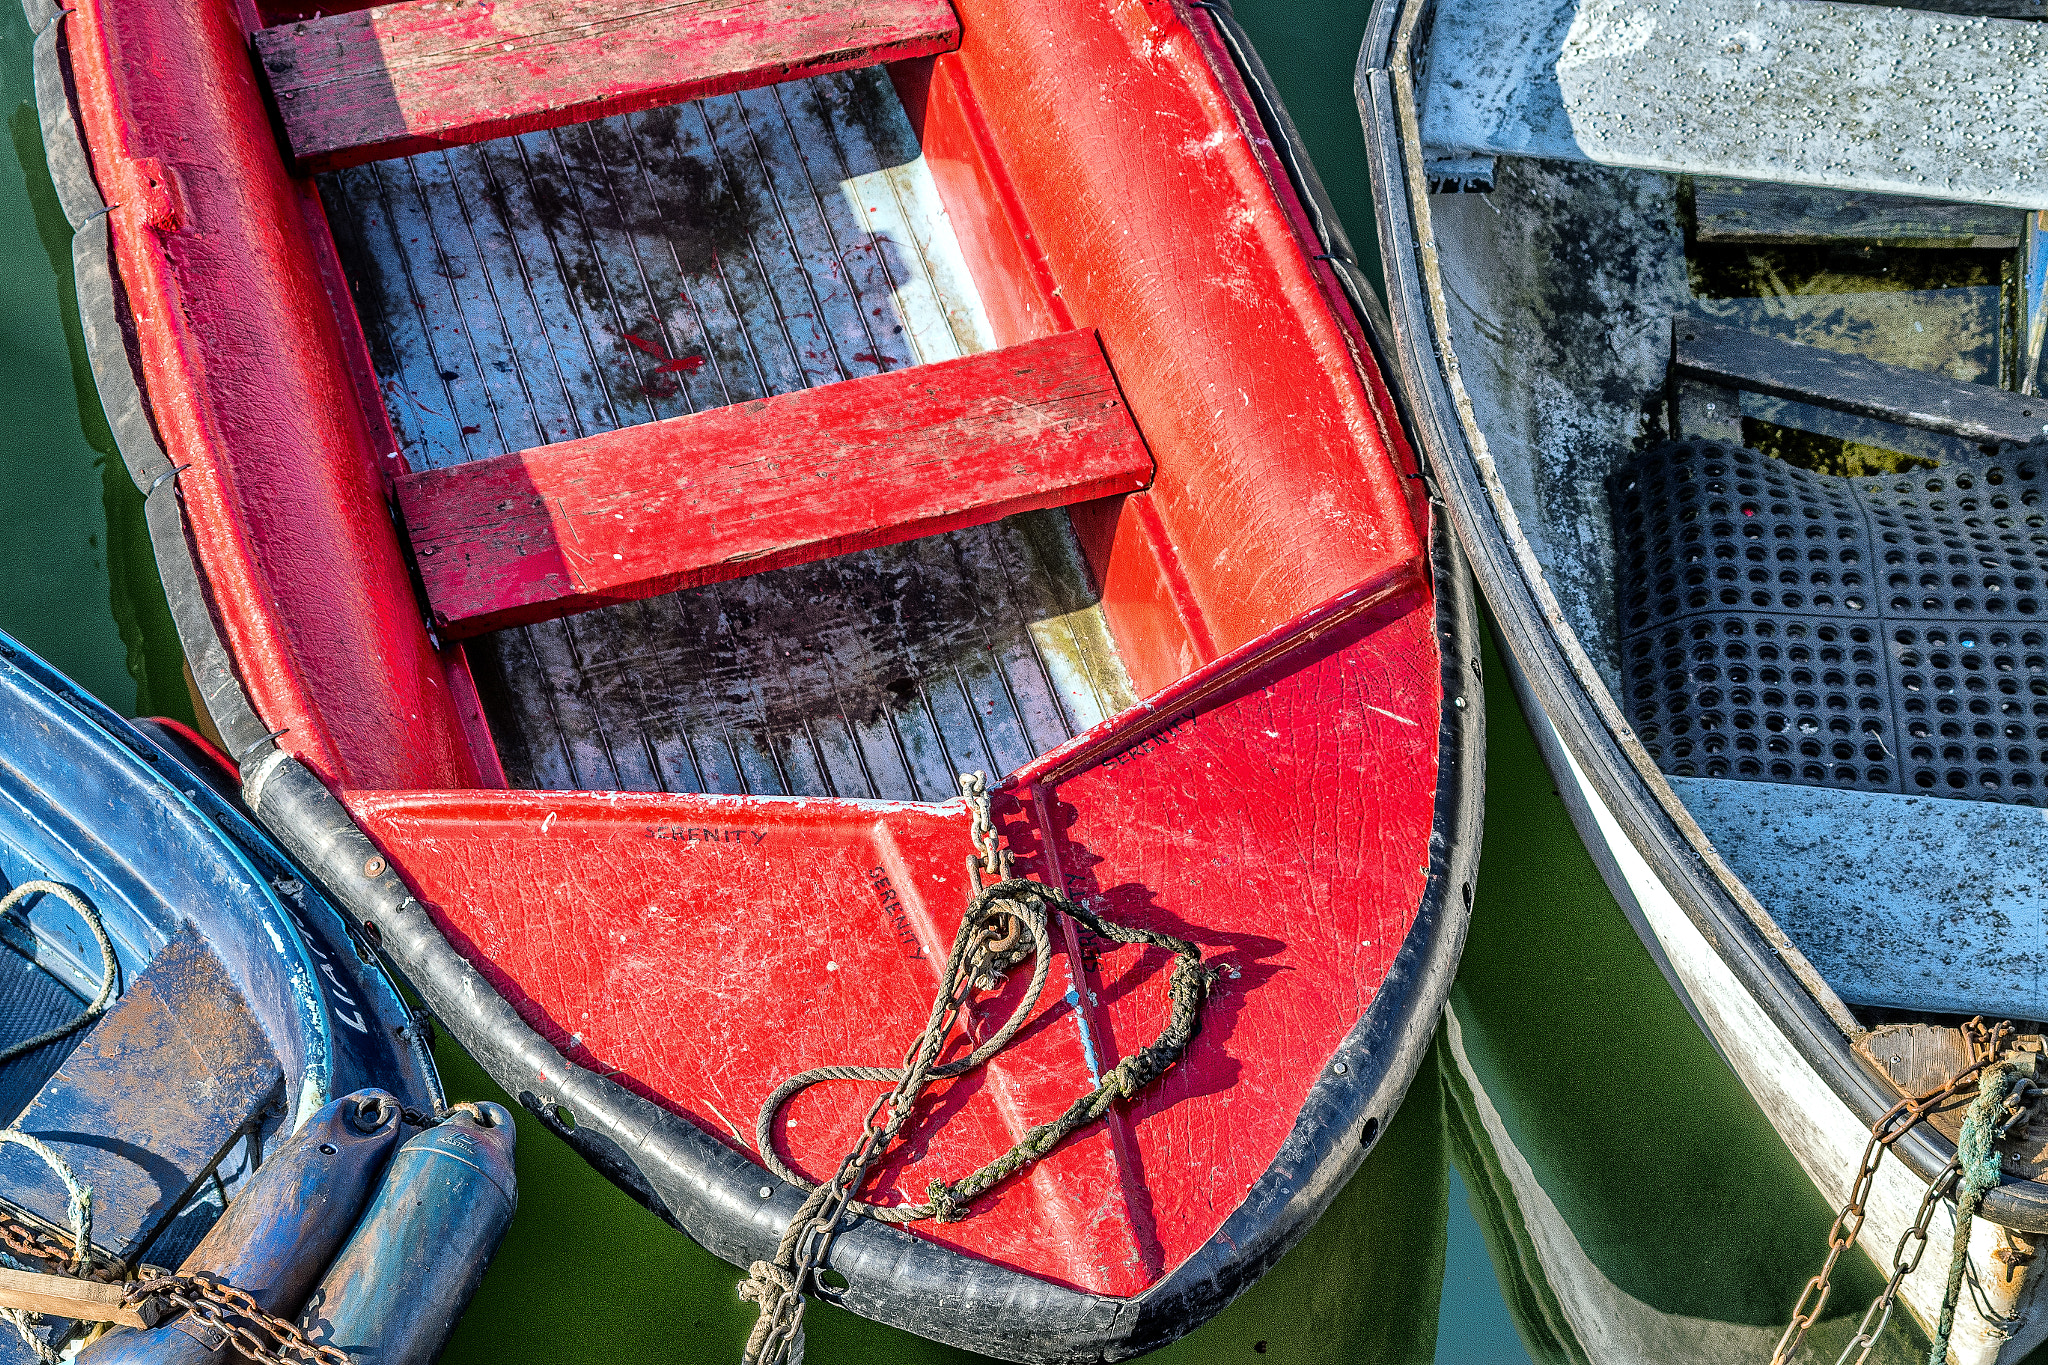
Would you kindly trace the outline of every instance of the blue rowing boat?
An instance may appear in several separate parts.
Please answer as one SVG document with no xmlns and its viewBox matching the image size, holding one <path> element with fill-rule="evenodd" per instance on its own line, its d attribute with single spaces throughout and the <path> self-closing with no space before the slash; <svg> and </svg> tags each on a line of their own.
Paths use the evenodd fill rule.
<svg viewBox="0 0 2048 1365">
<path fill-rule="evenodd" d="M 0 945 L 0 1157 L 0 1267 L 45 1272 L 75 1269 L 79 1207 L 68 1185 L 91 1187 L 86 1263 L 100 1280 L 132 1278 L 142 1264 L 179 1266 L 264 1162 L 334 1099 L 372 1088 L 423 1114 L 444 1108 L 424 1022 L 327 900 L 230 801 L 235 777 L 197 737 L 168 722 L 127 722 L 0 634 Z M 34 1362 L 79 1329 L 65 1318 L 0 1322 L 0 1363 Z"/>
</svg>

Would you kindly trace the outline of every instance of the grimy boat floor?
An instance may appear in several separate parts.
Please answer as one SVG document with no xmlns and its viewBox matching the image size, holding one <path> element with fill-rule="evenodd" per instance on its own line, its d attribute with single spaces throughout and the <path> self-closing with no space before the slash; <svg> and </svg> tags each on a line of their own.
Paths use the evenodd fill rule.
<svg viewBox="0 0 2048 1365">
<path fill-rule="evenodd" d="M 987 322 L 901 104 L 883 71 L 870 68 L 327 174 L 320 183 L 400 449 L 413 468 L 440 467 L 823 384 L 974 354 L 993 345 Z M 509 780 L 517 787 L 946 799 L 964 770 L 1006 771 L 1129 704 L 1131 687 L 1111 644 L 1066 513 L 1055 510 L 499 632 L 470 642 L 469 655 Z"/>
</svg>

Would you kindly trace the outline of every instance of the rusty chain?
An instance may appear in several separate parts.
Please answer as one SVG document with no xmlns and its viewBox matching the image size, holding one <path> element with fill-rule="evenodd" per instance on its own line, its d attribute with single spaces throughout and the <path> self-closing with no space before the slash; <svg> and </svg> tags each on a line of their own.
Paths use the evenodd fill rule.
<svg viewBox="0 0 2048 1365">
<path fill-rule="evenodd" d="M 1805 1284 L 1770 1365 L 1790 1365 L 1811 1326 L 1819 1319 L 1831 1291 L 1831 1275 L 1843 1254 L 1855 1246 L 1865 1219 L 1867 1202 L 1885 1152 L 1935 1110 L 1952 1099 L 2003 1052 L 2017 1031 L 2009 1021 L 1987 1026 L 1981 1017 L 1974 1017 L 1960 1027 L 1973 1058 L 1938 1087 L 1920 1096 L 1903 1098 L 1874 1123 L 1849 1194 L 1829 1231 L 1829 1251 L 1819 1272 Z M 1838 1365 L 1846 1365 L 1859 1344 L 1863 1347 L 1854 1365 L 1862 1365 L 1889 1317 L 1901 1283 L 1919 1262 L 1932 1213 L 1955 1183 L 1960 1163 L 1953 1159 L 1931 1183 L 1914 1224 L 1902 1236 L 1894 1253 L 1892 1273 L 1885 1288 L 1870 1306 Z"/>
<path fill-rule="evenodd" d="M 1916 1269 L 1927 1245 L 1929 1228 L 1935 1211 L 1953 1191 L 1960 1175 L 1960 1159 L 1952 1159 L 1929 1185 L 1915 1219 L 1895 1248 L 1891 1272 L 1884 1288 L 1867 1309 L 1837 1364 L 1848 1365 L 1854 1352 L 1854 1365 L 1865 1365 L 1889 1321 L 1903 1280 Z"/>
<path fill-rule="evenodd" d="M 856 1211 L 856 1195 L 873 1165 L 909 1121 L 918 1095 L 932 1076 L 939 1050 L 972 994 L 978 971 L 965 969 L 967 956 L 986 959 L 993 935 L 974 932 L 964 921 L 945 969 L 946 987 L 937 996 L 928 1025 L 909 1046 L 896 1087 L 878 1096 L 864 1118 L 861 1135 L 829 1180 L 815 1187 L 787 1227 L 773 1262 L 756 1261 L 739 1294 L 762 1309 L 743 1354 L 746 1365 L 771 1365 L 801 1359 L 805 1287 L 812 1284 L 839 1230 Z M 985 779 L 980 773 L 961 776 L 973 815 L 972 835 L 979 855 L 967 858 L 970 888 L 977 886 L 989 868 L 1009 868 L 1010 856 L 998 847 L 988 808 Z"/>
<path fill-rule="evenodd" d="M 309 1342 L 293 1322 L 263 1310 L 248 1293 L 228 1283 L 192 1275 L 160 1273 L 131 1282 L 123 1299 L 127 1306 L 138 1307 L 152 1299 L 184 1310 L 199 1327 L 212 1330 L 207 1336 L 186 1331 L 205 1345 L 230 1344 L 243 1357 L 260 1365 L 351 1365 L 350 1357 L 337 1347 Z"/>
<path fill-rule="evenodd" d="M 153 1300 L 188 1312 L 218 1335 L 214 1344 L 231 1344 L 239 1354 L 261 1365 L 352 1365 L 347 1355 L 336 1348 L 308 1343 L 293 1323 L 263 1310 L 245 1291 L 225 1282 L 143 1268 L 142 1276 L 127 1283 L 123 1306 L 138 1307 Z M 122 1268 L 95 1254 L 91 1267 L 82 1273 L 75 1270 L 71 1239 L 61 1234 L 39 1230 L 0 1207 L 0 1242 L 8 1253 L 41 1262 L 52 1275 L 101 1283 L 121 1283 Z"/>
<path fill-rule="evenodd" d="M 308 1342 L 293 1322 L 263 1310 L 246 1291 L 214 1278 L 170 1273 L 145 1265 L 139 1277 L 127 1282 L 123 1304 L 134 1308 L 153 1301 L 185 1311 L 214 1336 L 213 1345 L 227 1344 L 256 1365 L 351 1365 L 350 1358 L 338 1348 Z M 41 1263 L 53 1275 L 102 1283 L 119 1283 L 124 1279 L 122 1267 L 92 1250 L 88 1267 L 78 1269 L 73 1239 L 58 1232 L 36 1228 L 0 1203 L 0 1251 Z M 443 1124 L 457 1112 L 475 1112 L 476 1105 L 464 1102 L 438 1114 L 403 1106 L 398 1112 L 403 1123 L 423 1130 Z"/>
<path fill-rule="evenodd" d="M 960 783 L 971 810 L 971 837 L 979 856 L 978 868 L 970 864 L 970 891 L 978 889 L 982 878 L 992 881 L 1006 880 L 1010 877 L 1013 858 L 1009 851 L 1001 848 L 998 835 L 993 824 L 986 776 L 983 772 L 960 773 Z"/>
<path fill-rule="evenodd" d="M 4 1206 L 0 1206 L 0 1249 L 11 1255 L 24 1257 L 49 1264 L 52 1272 L 70 1278 L 81 1278 L 100 1283 L 112 1283 L 121 1279 L 120 1268 L 95 1255 L 91 1266 L 82 1276 L 74 1268 L 76 1252 L 72 1238 L 58 1232 L 41 1230 L 20 1219 Z"/>
</svg>

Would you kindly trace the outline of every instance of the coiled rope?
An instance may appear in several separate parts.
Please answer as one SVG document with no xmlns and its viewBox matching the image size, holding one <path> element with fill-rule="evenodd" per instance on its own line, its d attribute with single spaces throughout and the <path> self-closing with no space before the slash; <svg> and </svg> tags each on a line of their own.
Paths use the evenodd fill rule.
<svg viewBox="0 0 2048 1365">
<path fill-rule="evenodd" d="M 81 894 L 59 883 L 39 879 L 21 883 L 0 897 L 0 916 L 15 913 L 32 895 L 48 895 L 64 903 L 85 922 L 98 944 L 102 959 L 103 976 L 97 995 L 77 1016 L 65 1023 L 0 1050 L 0 1066 L 78 1031 L 100 1017 L 114 998 L 119 979 L 118 959 L 99 913 Z M 0 1130 L 0 1145 L 19 1145 L 31 1151 L 53 1171 L 67 1190 L 69 1223 L 73 1241 L 72 1274 L 83 1275 L 91 1269 L 92 1191 L 55 1150 L 31 1134 L 12 1127 Z M 55 1365 L 61 1358 L 32 1331 L 36 1315 L 20 1309 L 0 1309 L 0 1317 L 13 1325 L 26 1345 L 47 1365 Z"/>
<path fill-rule="evenodd" d="M 909 1048 L 901 1067 L 830 1066 L 809 1070 L 787 1079 L 764 1103 L 756 1124 L 757 1155 L 776 1176 L 809 1194 L 780 1239 L 774 1262 L 756 1261 L 738 1293 L 761 1310 L 742 1357 L 745 1365 L 772 1365 L 801 1360 L 804 1295 L 845 1218 L 858 1214 L 898 1225 L 928 1219 L 957 1221 L 976 1198 L 1050 1154 L 1064 1139 L 1102 1117 L 1116 1100 L 1134 1097 L 1178 1061 L 1198 1031 L 1201 1007 L 1216 977 L 1193 944 L 1168 934 L 1109 921 L 1045 884 L 1010 875 L 1010 854 L 999 849 L 982 774 L 962 774 L 978 854 L 967 859 L 968 884 L 975 889 L 952 944 L 927 1024 Z M 878 1205 L 855 1198 L 873 1165 L 907 1125 L 930 1082 L 958 1076 L 980 1067 L 1007 1045 L 1026 1021 L 1042 992 L 1050 967 L 1050 916 L 1056 911 L 1111 942 L 1162 947 L 1175 954 L 1167 985 L 1169 1020 L 1154 1043 L 1123 1059 L 1060 1115 L 1029 1130 L 1011 1149 L 957 1182 L 930 1181 L 923 1204 Z M 814 1185 L 783 1162 L 773 1143 L 774 1122 L 786 1104 L 805 1089 L 828 1079 L 895 1082 L 869 1109 L 861 1137 L 829 1181 Z M 1004 970 L 1032 957 L 1034 973 L 1018 1005 L 1000 1029 L 963 1059 L 942 1065 L 937 1061 L 973 991 L 1000 989 Z"/>
</svg>

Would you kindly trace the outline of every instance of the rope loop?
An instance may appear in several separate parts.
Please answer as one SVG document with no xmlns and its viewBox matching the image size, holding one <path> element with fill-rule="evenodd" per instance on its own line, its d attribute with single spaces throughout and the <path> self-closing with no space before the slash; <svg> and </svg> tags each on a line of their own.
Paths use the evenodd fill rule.
<svg viewBox="0 0 2048 1365">
<path fill-rule="evenodd" d="M 1115 923 L 1044 883 L 1017 876 L 991 817 L 986 776 L 962 773 L 975 852 L 966 859 L 970 898 L 954 938 L 927 1023 L 897 1067 L 827 1065 L 788 1078 L 767 1098 L 756 1120 L 756 1151 L 763 1164 L 784 1182 L 809 1193 L 785 1231 L 774 1263 L 756 1262 L 738 1292 L 762 1310 L 743 1357 L 746 1365 L 777 1365 L 801 1350 L 802 1292 L 823 1262 L 831 1240 L 847 1217 L 864 1216 L 892 1224 L 959 1221 L 978 1197 L 1050 1154 L 1069 1136 L 1104 1116 L 1113 1102 L 1131 1100 L 1178 1062 L 1199 1030 L 1200 1012 L 1217 976 L 1194 944 L 1158 931 Z M 1165 948 L 1175 956 L 1167 986 L 1169 1020 L 1154 1043 L 1120 1060 L 1063 1113 L 1030 1129 L 1011 1149 L 956 1182 L 930 1181 L 924 1203 L 878 1205 L 855 1198 L 874 1164 L 906 1128 L 931 1081 L 958 1077 L 983 1066 L 1018 1034 L 1040 998 L 1051 966 L 1051 918 L 1057 913 L 1115 943 Z M 895 1085 L 871 1105 L 860 1138 L 829 1181 L 815 1185 L 785 1164 L 774 1143 L 775 1119 L 801 1091 L 827 1080 L 888 1081 Z M 956 1062 L 938 1063 L 956 1024 L 975 993 L 1003 990 L 1007 973 L 1028 958 L 1033 964 L 1030 981 L 1001 1027 Z"/>
<path fill-rule="evenodd" d="M 73 1242 L 73 1261 L 70 1268 L 72 1275 L 84 1276 L 90 1268 L 93 1194 L 91 1187 L 80 1180 L 66 1160 L 42 1140 L 17 1128 L 0 1129 L 0 1145 L 11 1144 L 26 1148 L 42 1160 L 65 1186 L 68 1198 L 68 1220 Z"/>
<path fill-rule="evenodd" d="M 56 882 L 38 879 L 20 883 L 0 898 L 0 916 L 14 913 L 33 895 L 48 895 L 64 903 L 84 921 L 96 940 L 102 956 L 103 978 L 95 998 L 72 1020 L 0 1050 L 0 1066 L 78 1031 L 102 1015 L 114 997 L 119 981 L 118 958 L 98 911 L 77 891 Z"/>
</svg>

